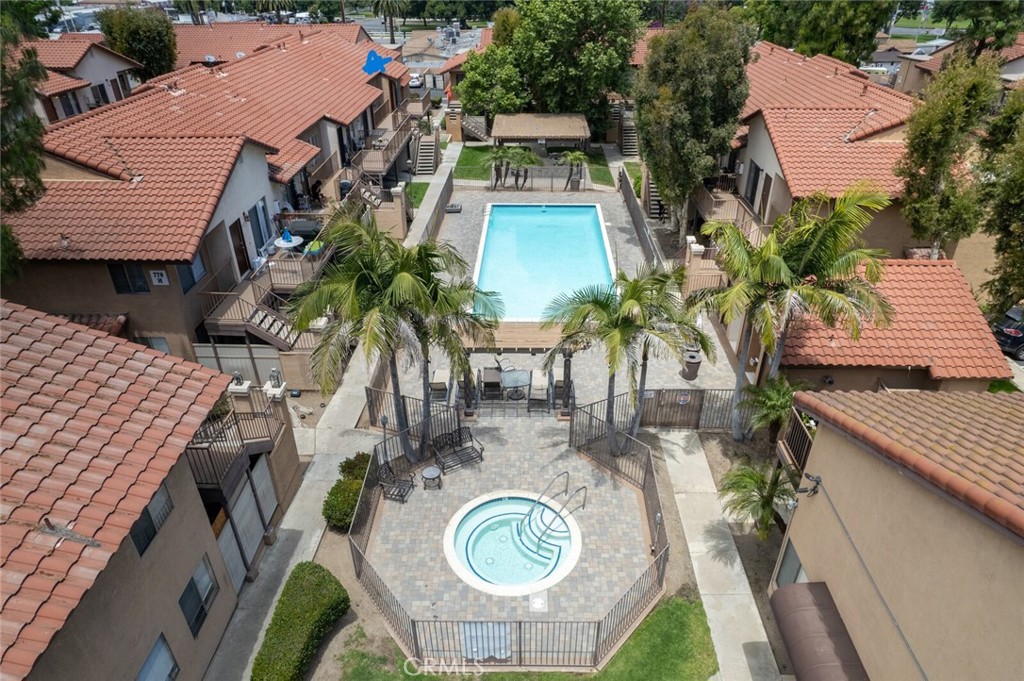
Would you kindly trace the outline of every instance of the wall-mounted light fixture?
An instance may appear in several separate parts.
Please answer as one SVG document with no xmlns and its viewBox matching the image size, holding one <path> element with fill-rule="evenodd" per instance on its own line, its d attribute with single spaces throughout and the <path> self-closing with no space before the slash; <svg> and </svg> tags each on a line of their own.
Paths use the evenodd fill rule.
<svg viewBox="0 0 1024 681">
<path fill-rule="evenodd" d="M 796 494 L 805 494 L 809 497 L 816 495 L 822 482 L 821 476 L 814 476 L 808 473 L 804 473 L 804 477 L 809 481 L 814 483 L 812 487 L 800 487 L 796 489 Z"/>
</svg>

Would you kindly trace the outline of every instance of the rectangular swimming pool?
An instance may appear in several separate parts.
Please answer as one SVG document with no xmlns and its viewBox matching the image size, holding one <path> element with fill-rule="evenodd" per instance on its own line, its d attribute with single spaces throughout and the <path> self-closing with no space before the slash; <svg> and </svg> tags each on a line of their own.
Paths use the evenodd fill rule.
<svg viewBox="0 0 1024 681">
<path fill-rule="evenodd" d="M 592 204 L 488 204 L 473 278 L 481 290 L 495 291 L 501 295 L 505 308 L 504 321 L 539 321 L 547 305 L 560 293 L 568 293 L 588 285 L 608 285 L 612 282 L 613 260 L 599 204 Z"/>
</svg>

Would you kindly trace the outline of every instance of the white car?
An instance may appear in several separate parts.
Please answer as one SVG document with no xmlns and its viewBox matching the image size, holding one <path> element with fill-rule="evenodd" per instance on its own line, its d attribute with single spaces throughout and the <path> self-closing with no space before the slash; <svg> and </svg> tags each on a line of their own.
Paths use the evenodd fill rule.
<svg viewBox="0 0 1024 681">
<path fill-rule="evenodd" d="M 409 87 L 413 88 L 417 88 L 423 85 L 422 75 L 419 73 L 412 73 L 410 77 Z"/>
</svg>

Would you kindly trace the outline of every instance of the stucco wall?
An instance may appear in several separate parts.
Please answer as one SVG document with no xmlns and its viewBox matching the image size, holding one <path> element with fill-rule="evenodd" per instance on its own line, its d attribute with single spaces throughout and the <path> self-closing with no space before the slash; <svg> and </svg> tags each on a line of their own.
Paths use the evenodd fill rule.
<svg viewBox="0 0 1024 681">
<path fill-rule="evenodd" d="M 811 390 L 830 391 L 876 391 L 880 378 L 890 389 L 910 389 L 935 390 L 939 388 L 940 383 L 929 378 L 926 369 L 919 368 L 909 369 L 890 369 L 875 367 L 847 367 L 793 368 L 783 366 L 784 373 L 790 381 L 802 380 L 809 384 Z M 833 380 L 832 385 L 825 385 L 824 376 L 831 376 Z"/>
<path fill-rule="evenodd" d="M 238 601 L 184 455 L 169 473 L 166 483 L 174 508 L 145 553 L 140 557 L 130 537 L 126 538 L 67 621 L 37 662 L 29 678 L 33 681 L 72 679 L 79 681 L 109 681 L 113 679 L 134 679 L 159 636 L 163 634 L 180 668 L 179 681 L 201 680 Z M 204 552 L 208 557 L 220 588 L 197 637 L 193 637 L 178 602 Z"/>
<path fill-rule="evenodd" d="M 132 64 L 108 52 L 94 47 L 90 49 L 76 67 L 69 74 L 90 82 L 94 85 L 104 84 L 109 101 L 113 102 L 119 100 L 110 81 L 116 81 L 119 72 L 129 70 L 133 68 Z M 122 92 L 122 98 L 130 94 Z M 92 98 L 91 92 L 87 97 Z M 134 79 L 129 80 L 134 83 Z"/>
<path fill-rule="evenodd" d="M 969 283 L 975 296 L 983 302 L 986 298 L 980 286 L 993 277 L 987 271 L 995 266 L 995 237 L 979 231 L 973 235 L 947 248 L 947 256 L 955 260 Z"/>
<path fill-rule="evenodd" d="M 784 178 L 782 170 L 764 122 L 763 116 L 757 115 L 749 122 L 748 142 L 738 155 L 738 160 L 744 163 L 744 172 L 737 177 L 737 191 L 742 196 L 746 196 L 747 185 L 752 168 L 751 162 L 756 163 L 762 170 L 752 205 L 756 212 L 759 208 L 766 175 L 772 177 L 770 204 L 775 210 L 769 213 L 769 218 L 788 210 L 792 199 Z M 779 193 L 776 187 L 782 188 L 783 192 Z"/>
<path fill-rule="evenodd" d="M 249 224 L 241 217 L 262 198 L 266 199 L 268 219 L 272 219 L 274 212 L 274 194 L 270 182 L 265 149 L 252 144 L 246 144 L 237 161 L 207 229 L 208 234 L 222 221 L 227 227 L 236 220 L 242 220 L 242 230 L 250 260 L 256 257 L 259 247 L 264 244 L 255 244 Z"/>
<path fill-rule="evenodd" d="M 821 476 L 828 495 L 802 496 L 787 533 L 810 581 L 826 581 L 870 678 L 879 680 L 921 678 L 912 660 L 870 579 L 875 582 L 928 677 L 933 680 L 1018 679 L 1024 660 L 1020 637 L 1024 627 L 1024 579 L 1020 579 L 1024 556 L 1024 541 L 951 501 L 948 496 L 924 484 L 827 426 L 818 429 L 806 468 L 809 473 Z M 853 540 L 847 538 L 836 516 L 842 519 Z M 861 566 L 854 545 L 867 566 Z"/>
</svg>

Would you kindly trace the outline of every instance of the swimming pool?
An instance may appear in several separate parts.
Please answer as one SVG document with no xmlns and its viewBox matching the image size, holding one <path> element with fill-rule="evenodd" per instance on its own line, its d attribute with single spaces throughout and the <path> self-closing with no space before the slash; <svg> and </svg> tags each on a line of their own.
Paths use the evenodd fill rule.
<svg viewBox="0 0 1024 681">
<path fill-rule="evenodd" d="M 488 204 L 473 278 L 480 289 L 499 292 L 505 307 L 504 321 L 539 321 L 547 305 L 560 293 L 568 293 L 588 285 L 608 285 L 612 282 L 613 260 L 600 206 L 595 204 L 538 205 L 534 204 Z"/>
<path fill-rule="evenodd" d="M 581 551 L 581 538 L 578 524 L 571 514 L 559 514 L 555 509 L 561 505 L 546 497 L 539 498 L 526 492 L 511 490 L 484 495 L 466 504 L 454 515 L 445 532 L 444 551 L 450 565 L 459 577 L 472 587 L 493 595 L 504 596 L 530 595 L 551 587 L 568 575 L 578 561 Z"/>
</svg>

